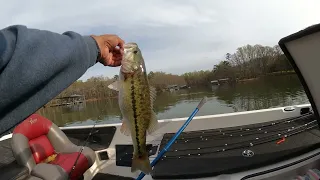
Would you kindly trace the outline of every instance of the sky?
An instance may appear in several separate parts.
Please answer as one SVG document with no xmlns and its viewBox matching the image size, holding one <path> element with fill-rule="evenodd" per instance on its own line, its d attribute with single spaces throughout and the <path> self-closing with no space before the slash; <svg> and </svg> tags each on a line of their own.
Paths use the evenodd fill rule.
<svg viewBox="0 0 320 180">
<path fill-rule="evenodd" d="M 26 1 L 16 0 L 6 1 L 2 0 L 0 8 L 0 30 L 10 25 L 21 24 L 31 28 L 41 29 L 61 33 L 68 31 L 73 31 L 83 35 L 117 34 L 126 42 L 135 42 L 139 45 L 145 60 L 147 71 L 162 71 L 170 73 L 179 74 L 186 72 L 201 70 L 211 70 L 214 65 L 224 58 L 226 53 L 234 53 L 238 47 L 250 44 L 258 44 L 272 46 L 276 45 L 281 38 L 305 28 L 311 25 L 319 23 L 320 11 L 320 0 L 200 0 L 154 0 L 150 1 L 134 0 L 118 0 L 114 1 L 98 0 L 93 1 L 77 0 L 60 1 L 56 0 L 34 0 Z M 112 77 L 119 72 L 119 67 L 106 67 L 98 63 L 89 69 L 80 79 L 85 80 L 93 76 L 105 76 Z"/>
</svg>

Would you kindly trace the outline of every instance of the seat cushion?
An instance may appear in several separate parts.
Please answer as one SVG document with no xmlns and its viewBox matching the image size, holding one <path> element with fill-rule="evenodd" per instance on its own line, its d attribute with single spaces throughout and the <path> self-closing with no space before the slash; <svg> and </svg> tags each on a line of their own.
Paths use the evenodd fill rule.
<svg viewBox="0 0 320 180">
<path fill-rule="evenodd" d="M 44 135 L 48 134 L 49 130 L 51 127 L 53 123 L 49 120 L 37 114 L 32 114 L 22 122 L 14 129 L 13 134 L 22 134 L 27 138 L 30 140 L 38 137 L 42 135 Z"/>
<path fill-rule="evenodd" d="M 24 180 L 43 180 L 43 179 L 38 177 L 32 176 L 30 176 L 26 179 Z"/>
<path fill-rule="evenodd" d="M 52 161 L 51 160 L 50 164 L 54 164 L 59 166 L 63 168 L 68 174 L 70 173 L 75 162 L 77 158 L 79 153 L 77 152 L 73 152 L 75 153 L 65 153 L 57 154 L 56 158 Z M 75 168 L 71 175 L 71 179 L 73 179 L 76 177 L 80 177 L 89 167 L 87 158 L 86 158 L 81 152 Z"/>
<path fill-rule="evenodd" d="M 74 164 L 77 158 L 78 154 L 78 152 L 74 152 L 76 153 L 65 153 L 57 154 L 54 160 L 48 163 L 41 163 L 37 164 L 33 170 L 32 169 L 31 175 L 47 180 L 51 180 L 66 179 L 71 171 Z M 71 180 L 74 180 L 82 176 L 89 167 L 88 166 L 88 161 L 84 155 L 80 153 L 80 155 L 75 168 L 70 177 Z"/>
<path fill-rule="evenodd" d="M 34 159 L 37 164 L 44 160 L 45 159 L 49 156 L 50 156 L 54 153 L 54 149 L 46 135 L 42 135 L 29 141 L 29 145 L 33 155 Z"/>
<path fill-rule="evenodd" d="M 32 169 L 31 174 L 33 176 L 40 178 L 44 180 L 66 180 L 68 179 L 68 175 L 64 170 L 63 168 L 57 165 L 55 165 L 44 163 L 39 163 Z"/>
</svg>

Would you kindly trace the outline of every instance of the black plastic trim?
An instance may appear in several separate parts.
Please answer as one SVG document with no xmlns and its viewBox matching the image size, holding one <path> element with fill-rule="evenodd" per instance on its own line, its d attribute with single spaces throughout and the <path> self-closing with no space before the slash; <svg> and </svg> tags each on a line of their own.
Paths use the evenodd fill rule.
<svg viewBox="0 0 320 180">
<path fill-rule="evenodd" d="M 133 145 L 129 145 L 125 144 L 126 145 L 121 145 L 117 144 L 116 146 L 115 144 L 116 154 L 116 165 L 119 166 L 131 167 L 132 163 L 133 150 Z M 148 155 L 149 157 L 156 154 L 156 153 L 158 146 L 154 146 L 151 144 L 147 144 L 146 147 L 147 147 Z"/>
<path fill-rule="evenodd" d="M 101 160 L 109 160 L 108 152 L 106 151 L 102 152 L 100 152 L 98 153 L 100 161 Z"/>
<path fill-rule="evenodd" d="M 310 108 L 308 107 L 304 108 L 301 108 L 300 111 L 300 115 L 304 115 L 305 114 L 310 113 Z"/>
<path fill-rule="evenodd" d="M 114 126 L 108 126 L 106 127 L 95 127 L 92 134 L 88 140 L 86 146 L 90 148 L 95 151 L 106 149 L 108 148 L 112 141 L 116 131 L 116 127 Z M 62 130 L 70 140 L 71 141 L 75 144 L 81 146 L 83 145 L 91 131 L 92 128 L 83 128 L 79 129 L 62 129 Z"/>
<path fill-rule="evenodd" d="M 130 177 L 126 177 L 118 175 L 116 175 L 105 173 L 97 173 L 93 178 L 92 180 L 135 180 L 134 178 Z"/>
<path fill-rule="evenodd" d="M 280 47 L 289 61 L 297 75 L 305 91 L 313 110 L 317 121 L 320 128 L 320 123 L 319 119 L 320 119 L 319 113 L 316 107 L 316 105 L 313 98 L 311 93 L 303 76 L 301 72 L 297 66 L 293 58 L 289 52 L 285 45 L 285 43 L 304 37 L 320 31 L 320 24 L 317 24 L 306 28 L 302 30 L 285 37 L 281 39 L 280 40 L 278 43 Z"/>
</svg>

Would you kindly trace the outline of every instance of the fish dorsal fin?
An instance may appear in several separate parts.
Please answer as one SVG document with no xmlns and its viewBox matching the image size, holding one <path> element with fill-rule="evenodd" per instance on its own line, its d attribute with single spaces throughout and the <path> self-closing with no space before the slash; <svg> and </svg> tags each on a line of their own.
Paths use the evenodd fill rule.
<svg viewBox="0 0 320 180">
<path fill-rule="evenodd" d="M 154 132 L 159 128 L 159 124 L 157 118 L 157 117 L 154 111 L 152 109 L 152 113 L 149 126 L 147 130 L 148 134 L 152 134 Z"/>
<path fill-rule="evenodd" d="M 120 128 L 120 132 L 125 135 L 128 136 L 132 133 L 131 132 L 130 127 L 125 119 L 123 119 L 122 122 L 122 124 Z"/>
<path fill-rule="evenodd" d="M 108 88 L 116 91 L 119 91 L 120 87 L 119 84 L 120 84 L 119 80 L 116 81 L 108 85 Z"/>
</svg>

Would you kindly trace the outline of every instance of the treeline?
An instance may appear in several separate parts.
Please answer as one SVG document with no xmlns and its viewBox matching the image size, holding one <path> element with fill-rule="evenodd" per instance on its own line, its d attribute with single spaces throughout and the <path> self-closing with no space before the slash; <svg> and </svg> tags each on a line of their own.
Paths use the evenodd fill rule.
<svg viewBox="0 0 320 180">
<path fill-rule="evenodd" d="M 190 72 L 183 74 L 184 77 L 188 85 L 193 86 L 193 85 L 206 84 L 212 80 L 219 79 L 228 78 L 232 81 L 240 80 L 245 79 L 255 78 L 277 72 L 282 73 L 286 73 L 293 70 L 289 62 L 278 45 L 274 46 L 274 47 L 258 45 L 248 45 L 241 47 L 237 48 L 236 52 L 232 54 L 231 53 L 227 53 L 224 60 L 220 61 L 216 66 L 215 64 L 212 70 L 204 71 L 200 71 Z"/>
<path fill-rule="evenodd" d="M 157 91 L 161 91 L 169 85 L 185 85 L 186 83 L 185 78 L 182 76 L 172 74 L 163 72 L 156 72 L 150 71 L 148 75 L 149 83 L 157 89 Z"/>
<path fill-rule="evenodd" d="M 79 94 L 84 95 L 86 99 L 102 99 L 107 98 L 114 97 L 118 94 L 116 92 L 108 88 L 107 86 L 116 80 L 114 78 L 112 79 L 107 77 L 101 76 L 97 76 L 99 77 L 92 77 L 84 81 L 79 80 L 75 82 L 58 95 L 58 97 L 62 97 L 69 96 L 75 94 Z"/>
<path fill-rule="evenodd" d="M 84 81 L 79 80 L 75 82 L 58 95 L 56 98 L 69 96 L 75 94 L 80 94 L 85 96 L 86 100 L 94 100 L 112 98 L 116 98 L 117 96 L 117 92 L 108 88 L 108 85 L 115 81 L 118 77 L 118 75 L 116 75 L 112 78 L 104 77 L 105 76 L 92 77 Z M 163 90 L 167 85 L 171 84 L 175 84 L 182 85 L 186 84 L 184 77 L 177 75 L 169 74 L 162 72 L 154 72 L 150 71 L 148 75 L 148 77 L 150 84 L 156 88 L 159 92 Z M 54 102 L 52 101 L 47 104 L 48 105 L 49 105 Z"/>
<path fill-rule="evenodd" d="M 233 74 L 225 74 L 228 76 L 234 76 L 241 79 L 246 78 L 252 78 L 274 72 L 285 71 L 293 70 L 289 62 L 278 45 L 273 47 L 258 45 L 250 46 L 252 45 L 248 45 L 238 48 L 234 54 L 227 53 L 226 56 L 227 64 L 223 64 L 222 66 L 227 65 L 227 67 L 233 67 Z M 221 63 L 214 68 L 216 69 L 221 68 Z"/>
<path fill-rule="evenodd" d="M 79 80 L 75 82 L 61 93 L 60 93 L 58 97 L 69 96 L 73 94 L 80 94 L 84 95 L 88 99 L 105 98 L 114 97 L 117 95 L 116 91 L 112 90 L 108 88 L 108 85 L 115 81 L 117 78 L 118 80 L 118 75 L 116 75 L 112 78 L 104 77 L 105 76 L 92 77 L 86 81 L 85 82 L 80 80 Z M 163 72 L 155 72 L 151 71 L 148 73 L 148 77 L 150 85 L 155 87 L 158 91 L 160 91 L 165 88 L 169 85 L 174 84 L 180 85 L 184 85 L 187 83 L 186 82 L 183 76 L 176 75 Z"/>
<path fill-rule="evenodd" d="M 163 72 L 149 72 L 148 76 L 151 85 L 155 87 L 159 91 L 161 91 L 169 85 L 190 85 L 188 86 L 206 85 L 210 84 L 210 81 L 223 78 L 228 78 L 232 81 L 254 78 L 276 72 L 284 72 L 293 71 L 291 66 L 278 45 L 273 47 L 258 45 L 247 45 L 242 47 L 237 48 L 236 52 L 232 54 L 231 53 L 227 53 L 224 59 L 217 64 L 213 66 L 212 70 L 188 72 L 181 75 L 170 74 Z M 85 95 L 86 99 L 101 99 L 113 97 L 116 97 L 117 93 L 107 87 L 111 83 L 117 79 L 117 74 L 113 78 L 103 77 L 104 76 L 93 77 L 84 82 L 85 81 L 77 81 L 61 93 L 58 97 L 67 96 L 74 94 L 80 94 Z"/>
</svg>

